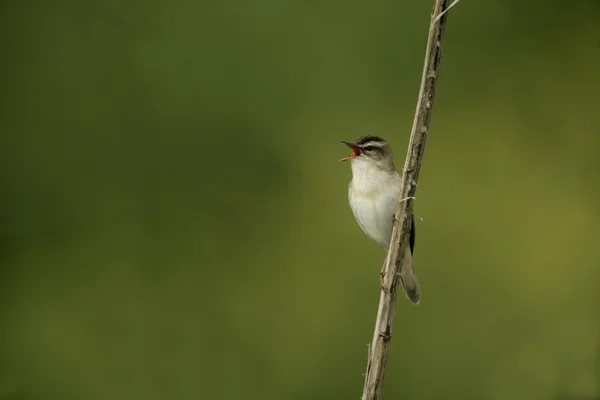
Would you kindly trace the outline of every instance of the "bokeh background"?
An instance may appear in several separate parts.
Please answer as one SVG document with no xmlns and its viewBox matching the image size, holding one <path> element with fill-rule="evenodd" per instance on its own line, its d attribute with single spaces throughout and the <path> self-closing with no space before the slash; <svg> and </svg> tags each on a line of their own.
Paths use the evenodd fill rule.
<svg viewBox="0 0 600 400">
<path fill-rule="evenodd" d="M 0 400 L 270 399 L 359 399 L 379 294 L 379 270 L 385 254 L 361 233 L 346 202 L 350 166 L 335 162 L 349 152 L 339 141 L 373 133 L 387 138 L 396 150 L 397 166 L 403 165 L 419 84 L 432 1 L 149 1 L 2 1 L 1 6 L 0 237 Z M 600 394 L 600 156 L 600 1 L 491 0 L 484 2 L 463 0 L 450 12 L 437 97 L 416 200 L 417 226 L 416 267 L 422 287 L 423 301 L 417 308 L 400 299 L 385 384 L 386 399 L 597 399 Z"/>
</svg>

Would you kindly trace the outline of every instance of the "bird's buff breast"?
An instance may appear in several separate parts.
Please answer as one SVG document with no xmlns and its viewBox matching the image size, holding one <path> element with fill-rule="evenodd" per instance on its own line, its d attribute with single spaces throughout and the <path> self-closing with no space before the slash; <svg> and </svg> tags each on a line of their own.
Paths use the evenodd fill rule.
<svg viewBox="0 0 600 400">
<path fill-rule="evenodd" d="M 378 190 L 370 187 L 370 185 L 356 185 L 356 182 L 351 182 L 349 189 L 349 201 L 351 208 L 358 223 L 361 228 L 367 236 L 382 248 L 387 249 L 390 241 L 393 227 L 393 217 L 395 213 L 399 192 L 399 187 L 391 182 L 379 183 Z"/>
</svg>

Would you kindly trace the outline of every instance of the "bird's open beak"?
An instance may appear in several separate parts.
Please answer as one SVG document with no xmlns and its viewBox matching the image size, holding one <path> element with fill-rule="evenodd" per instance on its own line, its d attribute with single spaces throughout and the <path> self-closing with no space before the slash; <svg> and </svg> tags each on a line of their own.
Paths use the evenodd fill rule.
<svg viewBox="0 0 600 400">
<path fill-rule="evenodd" d="M 362 154 L 360 149 L 356 144 L 351 142 L 341 141 L 341 142 L 345 144 L 353 150 L 353 153 L 347 157 L 340 159 L 339 162 L 351 160 L 361 155 Z"/>
</svg>

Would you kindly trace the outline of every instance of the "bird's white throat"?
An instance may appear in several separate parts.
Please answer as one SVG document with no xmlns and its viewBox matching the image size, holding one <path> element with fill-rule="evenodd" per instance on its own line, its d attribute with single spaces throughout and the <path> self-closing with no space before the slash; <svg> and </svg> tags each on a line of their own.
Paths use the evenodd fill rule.
<svg viewBox="0 0 600 400">
<path fill-rule="evenodd" d="M 366 159 L 357 158 L 351 161 L 352 177 L 351 184 L 357 194 L 368 196 L 375 194 L 378 192 L 399 191 L 399 185 L 401 178 L 395 169 L 391 169 L 383 168 L 370 162 Z"/>
</svg>

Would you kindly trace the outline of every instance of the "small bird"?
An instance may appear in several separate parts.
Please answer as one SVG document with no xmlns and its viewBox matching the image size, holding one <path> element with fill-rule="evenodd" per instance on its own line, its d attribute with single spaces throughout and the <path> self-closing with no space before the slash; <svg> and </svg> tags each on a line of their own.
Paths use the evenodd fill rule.
<svg viewBox="0 0 600 400">
<path fill-rule="evenodd" d="M 365 234 L 378 245 L 387 251 L 390 243 L 395 215 L 402 184 L 402 177 L 395 169 L 392 150 L 389 144 L 382 138 L 375 136 L 363 136 L 353 142 L 341 141 L 353 150 L 352 154 L 339 161 L 350 161 L 352 172 L 348 195 L 350 206 L 359 225 Z M 414 219 L 411 219 L 412 227 L 409 242 L 405 248 L 400 278 L 405 294 L 412 303 L 418 304 L 420 300 L 420 287 L 413 268 L 412 255 L 414 251 L 415 239 Z"/>
</svg>

